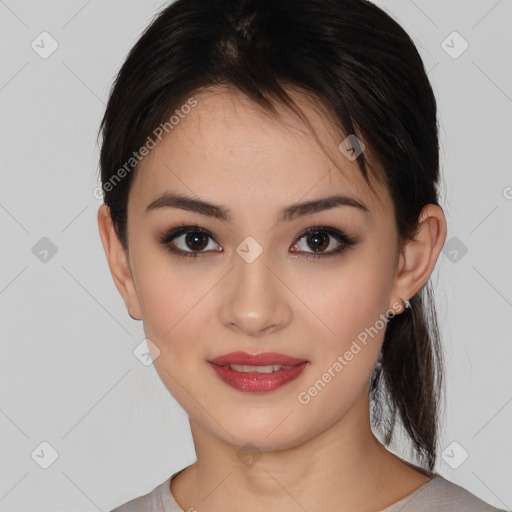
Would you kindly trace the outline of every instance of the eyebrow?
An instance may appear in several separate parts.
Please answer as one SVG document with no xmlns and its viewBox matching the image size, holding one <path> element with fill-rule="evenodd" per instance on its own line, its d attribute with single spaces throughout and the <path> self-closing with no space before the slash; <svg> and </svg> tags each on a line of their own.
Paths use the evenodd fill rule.
<svg viewBox="0 0 512 512">
<path fill-rule="evenodd" d="M 171 208 L 180 209 L 197 213 L 207 216 L 230 222 L 232 221 L 232 216 L 229 209 L 219 205 L 190 197 L 181 194 L 171 193 L 165 193 L 150 203 L 145 210 L 147 212 L 165 208 Z M 290 205 L 281 210 L 278 222 L 280 223 L 334 208 L 344 206 L 349 206 L 360 210 L 369 214 L 369 209 L 360 201 L 350 197 L 342 195 L 334 195 L 324 198 Z"/>
</svg>

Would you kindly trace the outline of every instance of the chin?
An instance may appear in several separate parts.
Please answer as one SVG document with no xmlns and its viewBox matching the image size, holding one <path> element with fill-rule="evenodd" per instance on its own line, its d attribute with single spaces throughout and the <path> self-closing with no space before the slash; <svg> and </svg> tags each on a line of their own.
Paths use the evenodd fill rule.
<svg viewBox="0 0 512 512">
<path fill-rule="evenodd" d="M 305 418 L 297 418 L 297 414 L 293 412 L 286 418 L 288 413 L 284 414 L 282 410 L 269 412 L 266 416 L 260 408 L 235 417 L 229 413 L 225 415 L 231 418 L 226 427 L 231 436 L 217 424 L 213 425 L 209 422 L 211 433 L 226 443 L 241 449 L 250 445 L 256 451 L 266 452 L 284 450 L 297 446 L 306 441 L 309 437 Z M 216 418 L 221 417 L 213 413 Z M 300 432 L 296 429 L 300 425 Z M 250 421 L 256 417 L 255 421 Z"/>
</svg>

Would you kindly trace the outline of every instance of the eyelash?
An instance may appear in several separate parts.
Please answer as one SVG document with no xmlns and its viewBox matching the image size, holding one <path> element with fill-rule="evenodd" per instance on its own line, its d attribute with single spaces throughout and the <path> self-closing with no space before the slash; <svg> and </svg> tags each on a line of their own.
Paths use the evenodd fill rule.
<svg viewBox="0 0 512 512">
<path fill-rule="evenodd" d="M 336 255 L 341 253 L 358 243 L 356 239 L 345 234 L 337 229 L 326 226 L 315 226 L 307 229 L 300 234 L 296 240 L 299 241 L 310 234 L 325 233 L 333 238 L 341 244 L 335 249 L 325 253 L 314 253 L 299 251 L 296 253 L 302 253 L 307 258 L 323 258 Z M 193 226 L 182 224 L 180 226 L 172 229 L 160 237 L 160 243 L 170 252 L 177 255 L 188 258 L 195 258 L 202 255 L 205 251 L 184 251 L 172 247 L 171 242 L 177 237 L 191 233 L 202 233 L 209 237 L 215 241 L 213 236 L 209 231 L 199 227 L 197 224 Z"/>
</svg>

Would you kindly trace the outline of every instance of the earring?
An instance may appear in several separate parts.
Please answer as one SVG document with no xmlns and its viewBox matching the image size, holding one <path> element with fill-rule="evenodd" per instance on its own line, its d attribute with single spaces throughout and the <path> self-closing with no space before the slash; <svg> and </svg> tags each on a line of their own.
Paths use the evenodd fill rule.
<svg viewBox="0 0 512 512">
<path fill-rule="evenodd" d="M 403 299 L 404 305 L 404 312 L 412 307 L 411 306 L 411 305 L 409 300 L 405 299 L 404 301 Z"/>
</svg>

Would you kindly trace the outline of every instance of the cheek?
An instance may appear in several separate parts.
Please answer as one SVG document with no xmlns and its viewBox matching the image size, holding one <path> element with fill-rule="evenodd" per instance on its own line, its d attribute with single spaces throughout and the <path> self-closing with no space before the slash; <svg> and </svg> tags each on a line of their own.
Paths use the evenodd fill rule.
<svg viewBox="0 0 512 512">
<path fill-rule="evenodd" d="M 322 416 L 325 423 L 331 423 L 349 410 L 368 388 L 369 380 L 380 352 L 387 324 L 385 314 L 387 310 L 390 283 L 387 263 L 381 267 L 375 262 L 376 258 L 365 258 L 361 256 L 339 271 L 338 277 L 329 280 L 329 285 L 322 288 L 322 293 L 317 293 L 315 307 L 331 330 L 328 336 L 319 336 L 313 353 L 316 358 L 310 377 L 301 389 L 297 400 L 306 415 L 313 417 Z"/>
<path fill-rule="evenodd" d="M 205 329 L 209 329 L 209 320 L 208 309 L 213 307 L 208 291 L 216 281 L 205 274 L 204 279 L 193 278 L 191 272 L 176 272 L 176 265 L 171 273 L 169 262 L 162 264 L 156 258 L 153 262 L 149 262 L 139 274 L 138 288 L 144 324 L 145 335 L 158 348 L 151 352 L 154 367 L 162 381 L 172 395 L 188 413 L 194 416 L 201 416 L 202 412 L 199 406 L 196 410 L 197 402 L 190 397 L 202 395 L 195 391 L 194 378 L 197 374 L 199 366 L 208 371 L 206 364 L 202 361 L 205 349 L 202 345 Z"/>
<path fill-rule="evenodd" d="M 364 333 L 376 325 L 378 329 L 383 327 L 381 319 L 388 309 L 389 296 L 392 282 L 392 258 L 369 247 L 364 251 L 355 252 L 337 266 L 332 266 L 328 273 L 321 274 L 319 270 L 316 276 L 303 281 L 302 293 L 309 298 L 305 302 L 322 322 L 325 328 L 322 328 L 322 339 L 327 340 L 322 345 L 322 352 L 332 354 L 333 350 L 342 350 L 350 345 L 352 340 L 358 337 L 364 338 Z"/>
<path fill-rule="evenodd" d="M 199 338 L 198 334 L 205 319 L 200 317 L 204 312 L 204 304 L 208 302 L 208 292 L 216 281 L 215 276 L 204 272 L 199 275 L 194 269 L 193 263 L 172 264 L 172 257 L 159 250 L 141 251 L 134 254 L 133 261 L 136 272 L 136 286 L 143 319 L 146 337 L 153 341 L 163 353 L 172 351 L 174 355 L 179 355 L 179 344 L 189 347 Z"/>
</svg>

